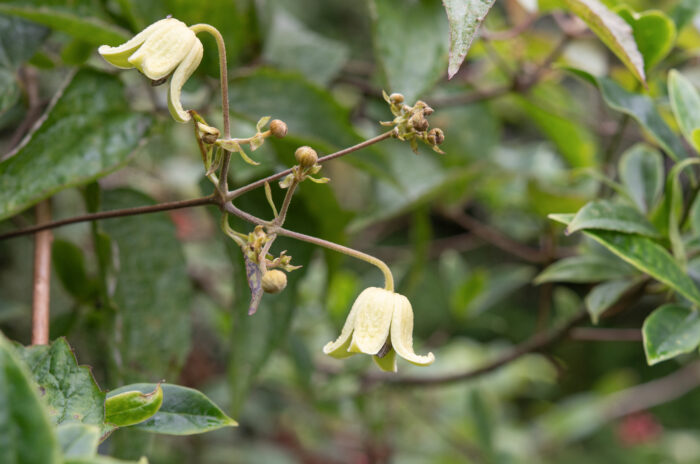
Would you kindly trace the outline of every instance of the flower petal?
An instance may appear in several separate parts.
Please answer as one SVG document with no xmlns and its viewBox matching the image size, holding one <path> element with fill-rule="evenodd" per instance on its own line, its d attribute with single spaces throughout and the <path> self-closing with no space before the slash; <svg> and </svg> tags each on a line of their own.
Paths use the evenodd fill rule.
<svg viewBox="0 0 700 464">
<path fill-rule="evenodd" d="M 408 299 L 404 296 L 399 294 L 395 294 L 393 316 L 391 324 L 391 341 L 393 349 L 402 357 L 413 364 L 424 366 L 434 363 L 435 358 L 432 352 L 424 356 L 416 355 L 413 348 L 413 313 L 411 305 Z"/>
<path fill-rule="evenodd" d="M 149 78 L 153 80 L 157 80 L 167 76 L 189 55 L 198 40 L 193 32 L 182 22 L 173 18 L 168 18 L 148 36 L 143 45 L 127 60 Z"/>
<path fill-rule="evenodd" d="M 195 36 L 195 41 L 189 53 L 177 68 L 171 77 L 168 98 L 168 105 L 170 112 L 174 119 L 180 122 L 187 122 L 191 118 L 188 112 L 184 111 L 180 100 L 182 87 L 199 65 L 203 55 L 203 45 Z"/>
<path fill-rule="evenodd" d="M 168 19 L 162 19 L 152 24 L 129 40 L 121 45 L 114 47 L 103 45 L 98 48 L 98 52 L 102 55 L 105 60 L 114 66 L 125 69 L 133 68 L 135 66 L 127 60 L 146 40 L 154 31 L 163 26 Z"/>
<path fill-rule="evenodd" d="M 371 287 L 364 290 L 358 297 L 355 304 L 358 308 L 352 340 L 349 350 L 355 352 L 360 352 L 373 355 L 378 353 L 387 341 L 389 335 L 394 307 L 393 301 L 394 293 L 384 289 Z"/>
<path fill-rule="evenodd" d="M 378 366 L 384 371 L 391 372 L 396 372 L 397 370 L 396 352 L 391 348 L 383 357 L 373 356 L 373 359 Z"/>
<path fill-rule="evenodd" d="M 349 313 L 340 335 L 336 340 L 328 343 L 323 348 L 323 352 L 333 357 L 340 359 L 352 356 L 356 353 L 347 351 L 351 341 L 351 336 L 354 329 L 354 325 L 359 306 L 358 307 L 357 300 L 353 305 Z"/>
</svg>

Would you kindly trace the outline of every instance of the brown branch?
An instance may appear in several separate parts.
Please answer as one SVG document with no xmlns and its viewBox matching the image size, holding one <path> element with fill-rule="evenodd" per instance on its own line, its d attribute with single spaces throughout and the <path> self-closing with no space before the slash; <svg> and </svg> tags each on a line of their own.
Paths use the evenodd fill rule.
<svg viewBox="0 0 700 464">
<path fill-rule="evenodd" d="M 435 97 L 428 100 L 429 105 L 436 108 L 443 108 L 453 106 L 458 106 L 471 104 L 486 100 L 494 99 L 505 95 L 513 90 L 513 84 L 506 84 L 508 85 L 497 86 L 490 89 L 486 89 L 478 90 L 468 93 L 456 95 L 447 95 L 440 97 Z"/>
<path fill-rule="evenodd" d="M 521 22 L 508 29 L 495 31 L 490 30 L 484 27 L 481 28 L 480 34 L 485 40 L 494 41 L 504 41 L 512 39 L 521 34 L 534 24 L 534 23 L 538 18 L 538 13 L 531 13 Z"/>
<path fill-rule="evenodd" d="M 587 341 L 637 342 L 642 340 L 642 334 L 640 329 L 614 329 L 592 328 L 574 328 L 569 335 L 570 340 Z"/>
<path fill-rule="evenodd" d="M 215 195 L 205 197 L 181 201 L 176 201 L 152 205 L 130 208 L 87 214 L 37 225 L 0 234 L 0 240 L 3 240 L 20 236 L 27 235 L 72 224 L 128 216 L 153 213 L 184 208 L 208 205 L 219 204 Z"/>
<path fill-rule="evenodd" d="M 51 231 L 46 230 L 37 234 L 35 238 L 33 295 L 32 316 L 32 345 L 45 345 L 49 343 L 49 319 L 50 297 L 51 251 L 53 236 Z M 47 199 L 36 205 L 36 219 L 38 225 L 51 221 L 51 211 L 50 200 Z"/>
</svg>

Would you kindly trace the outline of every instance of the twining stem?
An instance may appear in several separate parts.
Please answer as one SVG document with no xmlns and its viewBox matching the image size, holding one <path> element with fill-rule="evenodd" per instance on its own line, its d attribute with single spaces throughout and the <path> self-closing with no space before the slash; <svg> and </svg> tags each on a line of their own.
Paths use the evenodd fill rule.
<svg viewBox="0 0 700 464">
<path fill-rule="evenodd" d="M 53 236 L 51 231 L 46 230 L 37 234 L 35 238 L 33 299 L 32 314 L 32 345 L 47 345 L 49 341 L 49 326 L 51 255 L 51 247 Z M 50 200 L 44 200 L 36 205 L 36 219 L 38 224 L 50 222 L 51 216 Z"/>
<path fill-rule="evenodd" d="M 197 24 L 190 27 L 194 33 L 205 32 L 213 36 L 216 40 L 219 57 L 220 77 L 220 82 L 222 99 L 223 135 L 225 139 L 230 139 L 230 116 L 228 90 L 228 79 L 226 49 L 224 40 L 220 32 L 214 27 L 208 24 Z M 228 192 L 228 173 L 231 155 L 230 151 L 224 149 L 221 173 L 219 180 L 219 192 Z"/>
</svg>

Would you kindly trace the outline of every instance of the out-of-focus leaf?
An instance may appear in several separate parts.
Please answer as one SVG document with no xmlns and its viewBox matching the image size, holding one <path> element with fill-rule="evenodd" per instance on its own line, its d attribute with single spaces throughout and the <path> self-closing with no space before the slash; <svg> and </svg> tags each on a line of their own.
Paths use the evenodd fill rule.
<svg viewBox="0 0 700 464">
<path fill-rule="evenodd" d="M 665 208 L 660 209 L 661 212 L 668 213 L 668 233 L 671 244 L 672 251 L 674 256 L 684 269 L 686 262 L 685 246 L 681 233 L 681 224 L 680 224 L 683 207 L 683 192 L 681 182 L 680 175 L 685 168 L 693 165 L 700 164 L 700 159 L 695 158 L 691 158 L 675 164 L 669 173 L 666 183 L 666 197 Z"/>
<path fill-rule="evenodd" d="M 70 458 L 63 461 L 63 464 L 148 464 L 148 460 L 144 457 L 143 457 L 137 461 L 127 461 L 113 458 L 106 456 L 96 455 L 98 456 L 88 457 Z"/>
<path fill-rule="evenodd" d="M 59 0 L 48 3 L 41 0 L 2 0 L 0 4 L 0 12 L 21 17 L 40 24 L 44 25 L 95 45 L 105 44 L 114 46 L 126 41 L 129 36 L 127 32 L 103 20 L 104 14 L 99 7 L 97 2 L 86 0 L 71 1 L 67 0 Z"/>
<path fill-rule="evenodd" d="M 645 237 L 611 231 L 589 229 L 582 232 L 601 244 L 625 261 L 676 291 L 686 298 L 696 304 L 700 304 L 700 292 L 688 275 L 680 268 L 668 251 L 650 239 Z M 553 220 L 567 225 L 571 222 L 572 216 L 560 214 L 548 216 Z"/>
<path fill-rule="evenodd" d="M 263 56 L 269 61 L 284 69 L 296 70 L 304 75 L 310 81 L 323 86 L 327 84 L 337 73 L 348 59 L 349 51 L 345 45 L 320 35 L 308 29 L 300 22 L 282 8 L 274 8 L 274 14 L 269 34 L 266 40 Z"/>
<path fill-rule="evenodd" d="M 536 277 L 534 281 L 535 284 L 541 284 L 547 282 L 558 282 L 591 283 L 607 280 L 631 276 L 636 274 L 635 270 L 623 262 L 600 255 L 590 255 L 585 255 L 563 258 L 549 266 Z"/>
<path fill-rule="evenodd" d="M 564 0 L 564 2 L 572 12 L 579 16 L 612 52 L 623 62 L 639 81 L 646 85 L 645 67 L 644 60 L 635 42 L 632 27 L 598 0 Z"/>
<path fill-rule="evenodd" d="M 88 278 L 83 255 L 83 251 L 77 246 L 71 242 L 65 240 L 57 239 L 52 242 L 52 261 L 57 275 L 65 289 L 74 297 L 80 300 L 84 299 L 90 295 L 94 288 L 93 284 Z"/>
<path fill-rule="evenodd" d="M 648 220 L 635 209 L 627 205 L 614 203 L 609 200 L 596 200 L 589 203 L 580 210 L 578 212 L 567 228 L 567 234 L 586 229 L 601 229 L 629 233 L 633 233 L 651 237 L 658 237 L 659 234 Z"/>
<path fill-rule="evenodd" d="M 161 406 L 163 402 L 163 390 L 160 384 L 154 384 L 152 390 L 145 392 L 140 391 L 130 386 L 126 386 L 114 391 L 109 392 L 105 404 L 105 422 L 111 425 L 119 427 L 124 427 L 140 423 L 154 416 Z"/>
<path fill-rule="evenodd" d="M 47 29 L 33 22 L 16 17 L 8 16 L 0 14 L 0 67 L 10 70 L 14 70 L 32 57 L 49 32 Z"/>
<path fill-rule="evenodd" d="M 98 426 L 80 423 L 68 422 L 58 426 L 56 430 L 57 436 L 64 458 L 89 458 L 95 456 L 100 436 L 100 430 Z"/>
<path fill-rule="evenodd" d="M 61 51 L 61 58 L 64 63 L 68 65 L 81 65 L 87 61 L 95 50 L 95 46 L 91 43 L 78 39 L 74 39 L 65 45 Z"/>
<path fill-rule="evenodd" d="M 700 318 L 697 311 L 687 307 L 675 304 L 667 304 L 658 308 L 648 316 L 643 325 L 642 331 L 644 340 L 644 347 L 648 364 L 653 365 L 691 351 L 695 350 L 700 343 Z"/>
<path fill-rule="evenodd" d="M 445 32 L 448 28 L 447 18 L 439 1 L 421 0 L 409 2 L 402 0 L 371 0 L 370 5 L 373 24 L 373 37 L 375 53 L 382 68 L 386 83 L 386 90 L 390 93 L 397 92 L 403 94 L 408 102 L 412 102 L 433 86 L 443 74 L 448 57 L 448 38 Z"/>
<path fill-rule="evenodd" d="M 627 22 L 633 29 L 634 40 L 644 60 L 644 69 L 647 72 L 668 55 L 673 47 L 676 35 L 676 27 L 673 21 L 663 12 L 659 10 L 650 10 L 639 13 L 634 12 L 628 5 L 620 5 L 615 8 L 615 12 Z"/>
<path fill-rule="evenodd" d="M 162 384 L 162 404 L 156 413 L 151 418 L 130 427 L 136 429 L 156 433 L 172 435 L 188 435 L 202 433 L 229 426 L 237 426 L 236 422 L 219 409 L 209 398 L 199 391 L 190 388 L 168 384 Z M 156 384 L 140 383 L 125 386 L 110 392 L 109 396 L 135 391 L 146 394 L 154 391 L 159 386 Z"/>
<path fill-rule="evenodd" d="M 636 144 L 625 152 L 621 157 L 618 167 L 620 177 L 630 196 L 642 213 L 648 213 L 654 206 L 663 188 L 664 176 L 663 158 L 656 150 L 645 144 Z"/>
<path fill-rule="evenodd" d="M 59 338 L 50 345 L 37 345 L 24 348 L 18 351 L 30 369 L 46 403 L 52 420 L 56 424 L 67 422 L 78 422 L 102 427 L 104 420 L 104 402 L 105 396 L 96 383 L 88 366 L 80 366 L 68 342 L 63 338 Z"/>
<path fill-rule="evenodd" d="M 585 299 L 586 308 L 593 323 L 597 324 L 601 315 L 607 310 L 617 303 L 626 293 L 639 284 L 640 280 L 638 277 L 637 279 L 617 279 L 602 283 L 594 287 L 588 294 Z"/>
<path fill-rule="evenodd" d="M 685 77 L 681 73 L 674 69 L 669 72 L 668 79 L 668 89 L 672 110 L 685 138 L 696 150 L 700 152 L 700 95 L 694 85 Z"/>
<path fill-rule="evenodd" d="M 130 111 L 123 90 L 123 86 L 117 77 L 93 70 L 84 69 L 78 72 L 49 111 L 41 126 L 31 134 L 14 155 L 0 163 L 0 220 L 11 216 L 63 189 L 87 183 L 110 172 L 125 162 L 128 156 L 137 146 L 151 124 L 151 117 Z"/>
<path fill-rule="evenodd" d="M 45 407 L 31 378 L 28 370 L 14 350 L 10 342 L 0 332 L 0 462 L 7 463 L 36 464 L 61 464 L 60 449 Z"/>
<path fill-rule="evenodd" d="M 449 56 L 448 77 L 452 78 L 458 71 L 465 58 L 480 25 L 493 5 L 496 0 L 443 0 L 443 4 L 447 13 L 449 28 L 450 45 Z"/>
<path fill-rule="evenodd" d="M 143 379 L 146 374 L 155 379 L 162 379 L 174 374 L 183 363 L 190 347 L 190 307 L 191 285 L 187 275 L 185 258 L 173 224 L 166 213 L 153 214 L 112 219 L 103 223 L 102 227 L 116 245 L 117 255 L 114 259 L 119 265 L 113 299 L 116 306 L 114 342 L 123 362 L 125 379 Z M 116 209 L 153 204 L 153 200 L 141 193 L 132 190 L 120 189 L 103 192 L 103 209 Z"/>
<path fill-rule="evenodd" d="M 682 159 L 687 157 L 687 153 L 681 141 L 664 120 L 658 111 L 654 103 L 649 96 L 638 93 L 628 91 L 612 80 L 607 78 L 597 78 L 584 71 L 573 69 L 567 69 L 571 72 L 599 88 L 606 104 L 615 110 L 627 114 L 636 120 L 648 133 L 661 148 L 674 160 Z"/>
<path fill-rule="evenodd" d="M 476 436 L 481 449 L 485 452 L 487 456 L 492 456 L 494 452 L 494 433 L 496 426 L 492 410 L 487 403 L 484 395 L 479 389 L 474 389 L 470 394 L 468 400 L 469 409 L 468 416 L 472 419 Z"/>
<path fill-rule="evenodd" d="M 670 15 L 676 26 L 676 28 L 679 32 L 688 24 L 692 22 L 692 20 L 700 10 L 700 0 L 680 0 L 672 11 Z"/>
</svg>

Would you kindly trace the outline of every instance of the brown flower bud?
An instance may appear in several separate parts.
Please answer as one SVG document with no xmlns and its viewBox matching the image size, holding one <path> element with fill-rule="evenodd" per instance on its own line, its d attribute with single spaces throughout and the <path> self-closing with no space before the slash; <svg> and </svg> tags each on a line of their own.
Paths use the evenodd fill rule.
<svg viewBox="0 0 700 464">
<path fill-rule="evenodd" d="M 437 128 L 434 128 L 429 131 L 427 138 L 428 138 L 428 142 L 432 145 L 439 145 L 443 143 L 445 138 L 444 133 L 441 129 Z"/>
<path fill-rule="evenodd" d="M 279 293 L 286 287 L 287 283 L 287 277 L 285 273 L 279 270 L 274 269 L 266 272 L 265 273 L 262 278 L 262 288 L 264 292 L 269 293 Z"/>
<path fill-rule="evenodd" d="M 409 123 L 416 131 L 421 132 L 427 130 L 429 126 L 428 120 L 424 117 L 422 113 L 416 113 L 409 119 Z"/>
<path fill-rule="evenodd" d="M 202 136 L 202 141 L 207 144 L 214 144 L 218 139 L 218 135 L 215 134 L 205 133 Z"/>
<path fill-rule="evenodd" d="M 318 156 L 315 150 L 307 146 L 303 146 L 298 148 L 295 152 L 295 157 L 300 166 L 304 168 L 308 168 L 314 166 L 318 160 Z"/>
<path fill-rule="evenodd" d="M 392 93 L 389 97 L 390 103 L 394 104 L 394 105 L 398 104 L 403 103 L 404 99 L 403 95 L 399 93 Z"/>
<path fill-rule="evenodd" d="M 287 127 L 286 123 L 279 119 L 275 119 L 270 122 L 269 128 L 271 132 L 275 137 L 279 138 L 283 138 L 287 133 Z"/>
</svg>

